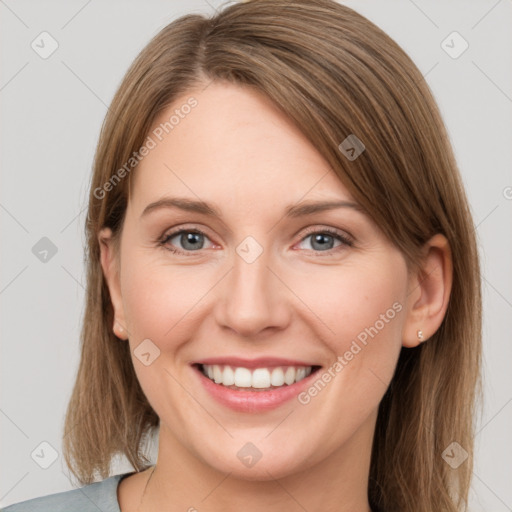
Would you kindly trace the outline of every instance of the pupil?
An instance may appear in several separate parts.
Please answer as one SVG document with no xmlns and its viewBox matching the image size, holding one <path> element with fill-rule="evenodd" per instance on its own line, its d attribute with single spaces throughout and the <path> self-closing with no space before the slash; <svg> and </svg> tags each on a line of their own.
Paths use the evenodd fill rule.
<svg viewBox="0 0 512 512">
<path fill-rule="evenodd" d="M 327 246 L 330 238 L 332 242 L 332 235 L 318 234 L 314 236 L 313 248 L 315 243 L 320 243 L 319 248 L 322 250 L 327 250 L 332 247 L 326 247 L 326 243 L 322 243 L 327 239 Z"/>
<path fill-rule="evenodd" d="M 182 239 L 183 247 L 187 248 L 196 249 L 198 248 L 198 244 L 194 242 L 198 242 L 198 237 L 202 236 L 198 233 L 189 233 L 187 234 L 182 235 Z M 187 247 L 188 242 L 189 243 L 193 244 L 189 247 Z M 185 242 L 183 244 L 183 240 L 184 238 Z"/>
</svg>

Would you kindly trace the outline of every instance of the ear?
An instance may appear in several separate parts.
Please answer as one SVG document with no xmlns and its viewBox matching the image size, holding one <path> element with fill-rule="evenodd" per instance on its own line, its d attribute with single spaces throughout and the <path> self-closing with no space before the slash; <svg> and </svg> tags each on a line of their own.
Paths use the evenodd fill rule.
<svg viewBox="0 0 512 512">
<path fill-rule="evenodd" d="M 414 347 L 425 341 L 437 331 L 443 321 L 448 304 L 452 285 L 453 271 L 451 250 L 448 241 L 444 235 L 438 233 L 424 245 L 424 257 L 419 269 L 409 277 L 409 286 L 407 302 L 407 315 L 402 334 L 402 344 L 406 347 Z M 418 336 L 418 331 L 421 331 L 423 339 Z"/>
<path fill-rule="evenodd" d="M 102 228 L 98 235 L 101 255 L 100 256 L 103 273 L 108 286 L 114 311 L 114 321 L 113 330 L 117 337 L 124 340 L 128 340 L 128 330 L 126 326 L 120 286 L 119 271 L 119 266 L 120 260 L 117 246 L 110 228 Z"/>
</svg>

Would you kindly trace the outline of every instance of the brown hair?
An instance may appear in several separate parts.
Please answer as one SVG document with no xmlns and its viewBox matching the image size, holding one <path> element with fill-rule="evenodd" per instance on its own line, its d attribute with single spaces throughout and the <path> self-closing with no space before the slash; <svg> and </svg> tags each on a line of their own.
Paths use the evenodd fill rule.
<svg viewBox="0 0 512 512">
<path fill-rule="evenodd" d="M 368 490 L 370 503 L 375 510 L 427 512 L 465 510 L 472 470 L 473 418 L 480 385 L 481 331 L 481 294 L 478 257 L 473 223 L 454 155 L 436 103 L 418 68 L 390 37 L 356 11 L 330 0 L 254 0 L 229 6 L 210 18 L 195 14 L 181 17 L 162 29 L 134 60 L 113 100 L 102 127 L 94 163 L 86 225 L 87 249 L 87 294 L 81 341 L 81 361 L 65 419 L 64 454 L 67 465 L 82 484 L 94 482 L 96 471 L 103 479 L 109 476 L 112 456 L 123 454 L 138 472 L 149 463 L 142 450 L 143 442 L 159 424 L 159 418 L 146 399 L 133 368 L 128 343 L 120 343 L 112 331 L 113 309 L 100 263 L 99 230 L 107 225 L 120 237 L 133 171 L 107 190 L 103 187 L 143 144 L 158 114 L 187 91 L 215 80 L 256 88 L 270 98 L 303 132 L 386 236 L 401 250 L 412 269 L 419 261 L 422 245 L 438 232 L 449 240 L 453 261 L 453 283 L 448 309 L 439 330 L 426 342 L 415 348 L 402 348 L 395 375 L 380 405 L 373 446 Z M 455 440 L 469 453 L 469 458 L 455 470 L 442 459 L 442 452 Z M 353 133 L 363 142 L 367 150 L 351 162 L 339 149 L 340 142 Z"/>
</svg>

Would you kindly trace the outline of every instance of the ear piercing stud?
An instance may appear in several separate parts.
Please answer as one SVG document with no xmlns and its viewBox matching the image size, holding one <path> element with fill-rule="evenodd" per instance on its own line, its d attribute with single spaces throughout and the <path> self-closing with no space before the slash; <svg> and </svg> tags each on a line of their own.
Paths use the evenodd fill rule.
<svg viewBox="0 0 512 512">
<path fill-rule="evenodd" d="M 424 340 L 424 336 L 422 331 L 420 330 L 417 331 L 417 336 L 420 341 L 423 341 Z"/>
<path fill-rule="evenodd" d="M 120 338 L 122 337 L 122 334 L 124 331 L 123 327 L 117 322 L 115 322 L 113 332 L 114 330 L 114 334 Z M 119 333 L 119 336 L 116 331 L 116 330 L 116 328 Z"/>
</svg>

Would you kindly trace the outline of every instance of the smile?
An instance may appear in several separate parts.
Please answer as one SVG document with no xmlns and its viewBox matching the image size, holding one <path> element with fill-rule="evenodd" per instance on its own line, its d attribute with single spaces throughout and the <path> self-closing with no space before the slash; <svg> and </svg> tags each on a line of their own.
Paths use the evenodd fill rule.
<svg viewBox="0 0 512 512">
<path fill-rule="evenodd" d="M 204 389 L 216 402 L 237 412 L 254 413 L 267 411 L 278 407 L 293 399 L 310 384 L 321 366 L 289 366 L 285 365 L 269 367 L 257 366 L 250 368 L 225 364 L 206 364 L 196 363 L 192 365 Z"/>
<path fill-rule="evenodd" d="M 315 367 L 311 366 L 288 366 L 269 368 L 262 368 L 250 369 L 243 367 L 233 367 L 229 365 L 199 365 L 199 368 L 205 376 L 217 384 L 234 389 L 257 390 L 261 391 L 278 388 L 290 385 L 300 381 L 311 374 Z"/>
</svg>

